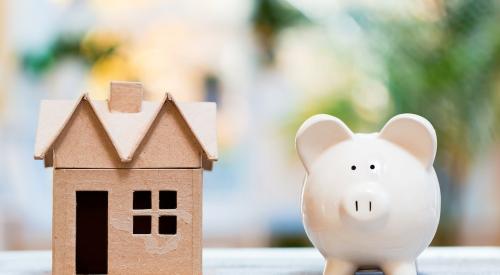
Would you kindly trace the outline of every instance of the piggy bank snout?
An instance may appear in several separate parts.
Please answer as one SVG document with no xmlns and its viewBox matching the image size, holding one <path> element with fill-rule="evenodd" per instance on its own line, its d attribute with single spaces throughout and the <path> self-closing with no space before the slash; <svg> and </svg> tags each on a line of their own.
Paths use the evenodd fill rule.
<svg viewBox="0 0 500 275">
<path fill-rule="evenodd" d="M 384 191 L 369 185 L 364 185 L 354 188 L 348 191 L 344 196 L 341 203 L 341 211 L 348 218 L 358 222 L 366 222 L 379 220 L 387 215 L 389 207 L 389 200 L 387 195 Z"/>
</svg>

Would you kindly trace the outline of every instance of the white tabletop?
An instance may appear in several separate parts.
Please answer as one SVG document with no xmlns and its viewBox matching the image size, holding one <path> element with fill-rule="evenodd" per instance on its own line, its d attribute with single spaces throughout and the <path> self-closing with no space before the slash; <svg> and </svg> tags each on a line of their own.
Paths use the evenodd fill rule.
<svg viewBox="0 0 500 275">
<path fill-rule="evenodd" d="M 232 275 L 283 274 L 303 275 L 312 274 L 321 275 L 323 264 L 322 256 L 315 250 L 308 248 L 287 249 L 267 248 L 260 249 L 205 249 L 203 257 L 203 269 L 205 275 Z M 471 274 L 500 274 L 500 248 L 486 247 L 441 247 L 437 248 L 429 248 L 419 257 L 417 262 L 420 275 Z M 0 274 L 51 274 L 51 251 L 5 251 L 0 253 Z"/>
</svg>

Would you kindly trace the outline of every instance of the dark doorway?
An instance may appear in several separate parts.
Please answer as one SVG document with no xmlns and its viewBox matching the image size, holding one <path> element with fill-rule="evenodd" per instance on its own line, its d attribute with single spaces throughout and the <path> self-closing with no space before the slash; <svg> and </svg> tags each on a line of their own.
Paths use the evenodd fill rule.
<svg viewBox="0 0 500 275">
<path fill-rule="evenodd" d="M 107 265 L 108 259 L 107 247 L 108 200 L 108 191 L 76 191 L 76 274 L 107 274 Z"/>
</svg>

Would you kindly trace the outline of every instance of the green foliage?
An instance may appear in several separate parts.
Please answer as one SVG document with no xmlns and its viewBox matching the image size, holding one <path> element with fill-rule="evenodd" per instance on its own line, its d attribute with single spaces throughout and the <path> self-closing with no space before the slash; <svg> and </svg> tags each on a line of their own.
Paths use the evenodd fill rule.
<svg viewBox="0 0 500 275">
<path fill-rule="evenodd" d="M 452 170 L 452 174 L 460 181 L 463 177 L 470 160 L 479 151 L 483 150 L 485 145 L 491 143 L 493 136 L 492 129 L 500 127 L 495 121 L 494 110 L 500 106 L 494 106 L 493 99 L 498 90 L 494 85 L 499 72 L 500 58 L 500 33 L 497 26 L 500 21 L 500 12 L 499 5 L 491 1 L 473 1 L 469 0 L 444 4 L 444 15 L 437 20 L 429 22 L 415 19 L 385 20 L 371 16 L 369 20 L 359 21 L 370 35 L 376 50 L 383 55 L 383 59 L 387 74 L 387 83 L 394 105 L 394 113 L 412 112 L 423 115 L 433 122 L 439 137 L 442 165 Z M 385 41 L 382 47 L 377 47 L 380 41 Z"/>
<path fill-rule="evenodd" d="M 45 48 L 34 52 L 29 52 L 22 54 L 22 68 L 36 76 L 39 76 L 50 70 L 55 64 L 66 58 L 74 58 L 81 61 L 85 64 L 89 66 L 93 65 L 98 60 L 114 54 L 116 49 L 120 44 L 116 41 L 109 43 L 102 43 L 102 41 L 97 39 L 87 39 L 83 34 L 61 34 L 53 40 L 53 42 Z"/>
<path fill-rule="evenodd" d="M 293 26 L 297 24 L 306 22 L 306 18 L 300 11 L 296 9 L 287 2 L 279 0 L 256 0 L 255 3 L 254 14 L 253 12 L 252 21 L 253 25 L 257 28 L 263 28 L 267 29 L 271 32 L 276 35 L 285 28 Z"/>
<path fill-rule="evenodd" d="M 500 79 L 500 29 L 497 24 L 500 20 L 500 2 L 485 0 L 463 0 L 450 2 L 443 1 L 441 14 L 432 20 L 406 16 L 390 16 L 364 9 L 352 9 L 348 13 L 361 27 L 374 55 L 378 55 L 385 73 L 379 77 L 385 84 L 390 94 L 391 107 L 376 125 L 362 116 L 355 108 L 351 98 L 328 97 L 318 100 L 322 104 L 317 104 L 313 109 L 303 110 L 298 121 L 303 121 L 309 114 L 320 113 L 329 113 L 346 121 L 354 130 L 368 128 L 376 129 L 395 114 L 411 112 L 421 115 L 429 119 L 436 128 L 439 143 L 438 164 L 446 170 L 455 182 L 462 182 L 468 170 L 471 160 L 490 145 L 500 130 L 499 109 Z M 345 91 L 336 91 L 337 94 L 349 94 Z"/>
<path fill-rule="evenodd" d="M 253 13 L 251 20 L 253 27 L 264 54 L 263 60 L 265 64 L 272 64 L 274 60 L 274 48 L 276 38 L 282 30 L 296 25 L 302 23 L 308 22 L 303 13 L 289 4 L 288 2 L 280 0 L 255 0 Z"/>
</svg>

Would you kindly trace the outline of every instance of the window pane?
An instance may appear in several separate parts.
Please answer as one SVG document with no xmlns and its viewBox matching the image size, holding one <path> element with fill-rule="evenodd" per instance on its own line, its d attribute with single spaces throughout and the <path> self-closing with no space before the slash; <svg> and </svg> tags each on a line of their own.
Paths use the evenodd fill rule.
<svg viewBox="0 0 500 275">
<path fill-rule="evenodd" d="M 133 209 L 151 209 L 151 191 L 134 191 L 133 196 Z"/>
<path fill-rule="evenodd" d="M 160 216 L 159 219 L 159 234 L 175 235 L 177 231 L 177 217 L 175 216 Z"/>
<path fill-rule="evenodd" d="M 177 207 L 177 191 L 160 191 L 159 193 L 160 197 L 159 208 L 162 209 L 176 209 Z"/>
<path fill-rule="evenodd" d="M 134 216 L 133 219 L 133 234 L 151 234 L 151 216 Z"/>
</svg>

